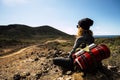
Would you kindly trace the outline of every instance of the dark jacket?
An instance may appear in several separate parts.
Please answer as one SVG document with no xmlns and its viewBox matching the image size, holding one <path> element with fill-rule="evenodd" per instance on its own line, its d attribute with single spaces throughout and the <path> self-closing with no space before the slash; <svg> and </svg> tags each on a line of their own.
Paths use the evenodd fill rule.
<svg viewBox="0 0 120 80">
<path fill-rule="evenodd" d="M 72 49 L 70 54 L 69 57 L 72 57 L 72 54 L 75 53 L 76 49 L 80 47 L 81 48 L 83 48 L 87 45 L 91 45 L 89 44 L 94 43 L 94 37 L 90 34 L 88 32 L 84 32 L 83 35 L 76 39 L 74 44 L 73 49 Z"/>
</svg>

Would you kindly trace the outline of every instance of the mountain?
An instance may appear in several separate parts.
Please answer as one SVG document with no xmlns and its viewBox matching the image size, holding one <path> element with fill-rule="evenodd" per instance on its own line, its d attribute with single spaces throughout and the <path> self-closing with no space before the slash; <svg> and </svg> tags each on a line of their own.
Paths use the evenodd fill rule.
<svg viewBox="0 0 120 80">
<path fill-rule="evenodd" d="M 1 24 L 0 29 L 0 37 L 3 38 L 8 38 L 17 39 L 15 38 L 20 39 L 28 39 L 33 38 L 31 39 L 35 38 L 37 38 L 50 37 L 48 38 L 55 37 L 69 37 L 70 35 L 54 28 L 50 26 L 47 25 L 43 26 L 35 27 L 31 27 L 26 25 L 18 24 L 11 24 L 9 25 L 4 25 L 2 26 Z"/>
</svg>

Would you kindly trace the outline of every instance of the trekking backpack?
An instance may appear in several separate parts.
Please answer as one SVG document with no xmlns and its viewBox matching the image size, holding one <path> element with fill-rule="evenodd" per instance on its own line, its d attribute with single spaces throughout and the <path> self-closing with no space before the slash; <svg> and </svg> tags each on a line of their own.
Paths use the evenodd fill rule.
<svg viewBox="0 0 120 80">
<path fill-rule="evenodd" d="M 88 46 L 89 51 L 84 51 L 86 50 L 82 49 L 81 50 L 77 52 L 72 55 L 74 60 L 74 64 L 78 67 L 82 69 L 80 70 L 84 70 L 88 69 L 88 68 L 93 66 L 94 65 L 98 65 L 96 64 L 102 61 L 102 60 L 107 58 L 110 57 L 110 51 L 108 47 L 106 45 L 102 44 L 97 45 L 93 43 Z"/>
</svg>

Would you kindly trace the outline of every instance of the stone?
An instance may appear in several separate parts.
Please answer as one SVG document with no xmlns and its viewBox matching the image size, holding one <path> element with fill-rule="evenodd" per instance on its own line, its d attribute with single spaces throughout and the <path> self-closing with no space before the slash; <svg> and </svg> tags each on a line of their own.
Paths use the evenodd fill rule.
<svg viewBox="0 0 120 80">
<path fill-rule="evenodd" d="M 31 52 L 31 55 L 35 54 L 33 53 L 35 52 Z"/>
<path fill-rule="evenodd" d="M 51 49 L 48 49 L 49 52 Z"/>
<path fill-rule="evenodd" d="M 34 61 L 38 61 L 39 59 L 40 58 L 35 58 Z"/>
<path fill-rule="evenodd" d="M 110 64 L 107 68 L 110 70 L 117 72 L 118 71 L 118 67 L 116 66 L 110 66 Z"/>
<path fill-rule="evenodd" d="M 28 72 L 27 71 L 26 76 L 29 76 L 30 74 L 30 72 Z"/>
<path fill-rule="evenodd" d="M 65 79 L 67 80 L 72 80 L 72 77 L 68 77 L 68 78 Z"/>
<path fill-rule="evenodd" d="M 62 77 L 60 77 L 55 80 L 64 80 L 64 78 Z"/>
<path fill-rule="evenodd" d="M 118 70 L 118 73 L 120 73 L 120 70 Z"/>
<path fill-rule="evenodd" d="M 58 72 L 58 68 L 57 70 L 54 71 L 57 72 Z"/>
<path fill-rule="evenodd" d="M 71 75 L 72 73 L 72 71 L 68 71 L 67 70 L 66 75 Z"/>
<path fill-rule="evenodd" d="M 59 54 L 59 52 L 60 51 L 56 50 L 55 49 L 54 54 Z"/>
<path fill-rule="evenodd" d="M 20 74 L 18 73 L 16 74 L 14 74 L 13 79 L 14 80 L 20 80 L 21 78 Z"/>
<path fill-rule="evenodd" d="M 38 72 L 38 74 L 37 72 L 35 76 L 37 80 L 38 79 L 41 77 L 42 73 L 43 72 Z"/>
</svg>

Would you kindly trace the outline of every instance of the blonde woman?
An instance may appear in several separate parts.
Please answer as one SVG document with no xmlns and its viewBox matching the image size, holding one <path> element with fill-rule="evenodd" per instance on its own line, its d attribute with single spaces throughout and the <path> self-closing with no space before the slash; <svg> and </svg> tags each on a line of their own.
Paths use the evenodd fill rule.
<svg viewBox="0 0 120 80">
<path fill-rule="evenodd" d="M 87 44 L 88 45 L 92 43 L 94 43 L 94 39 L 92 31 L 90 30 L 90 26 L 94 25 L 93 24 L 93 20 L 92 20 L 88 18 L 83 18 L 85 19 L 82 19 L 79 21 L 77 26 L 78 30 L 76 37 L 76 39 L 72 50 L 69 56 L 71 58 L 72 58 L 72 54 L 74 54 L 77 48 L 85 48 Z"/>
<path fill-rule="evenodd" d="M 69 58 L 63 58 L 57 57 L 59 58 L 54 58 L 53 61 L 54 64 L 62 67 L 62 69 L 71 70 L 73 71 L 74 69 L 73 59 L 72 56 L 76 51 L 76 49 L 80 47 L 81 48 L 87 47 L 85 46 L 88 45 L 92 43 L 94 43 L 94 39 L 92 33 L 92 32 L 93 31 L 89 30 L 90 26 L 94 25 L 93 24 L 93 20 L 92 20 L 88 18 L 83 18 L 85 19 L 81 19 L 78 23 L 77 27 L 78 29 L 78 33 L 77 34 L 75 43 L 72 50 L 71 51 L 70 55 L 69 53 Z"/>
</svg>

